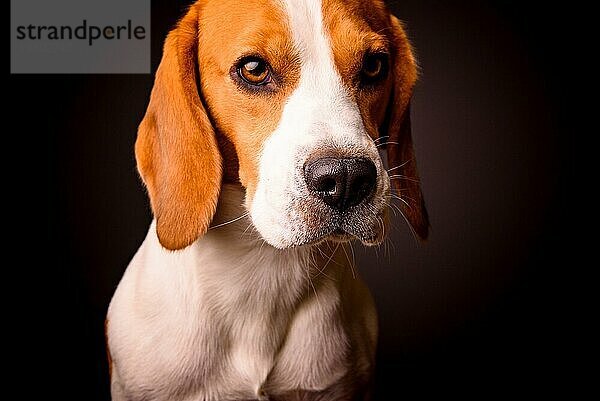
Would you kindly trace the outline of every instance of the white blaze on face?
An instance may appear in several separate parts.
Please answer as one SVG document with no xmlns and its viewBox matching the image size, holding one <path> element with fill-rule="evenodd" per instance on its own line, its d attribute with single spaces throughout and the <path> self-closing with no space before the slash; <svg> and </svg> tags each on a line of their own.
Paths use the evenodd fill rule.
<svg viewBox="0 0 600 401">
<path fill-rule="evenodd" d="M 289 20 L 289 24 L 295 45 L 299 52 L 301 61 L 300 80 L 298 87 L 289 99 L 284 110 L 278 131 L 287 131 L 283 134 L 293 137 L 299 135 L 317 138 L 304 138 L 308 140 L 317 140 L 321 137 L 347 134 L 347 138 L 354 136 L 360 137 L 364 131 L 359 109 L 347 92 L 335 67 L 332 49 L 329 38 L 324 29 L 322 11 L 322 5 L 320 0 L 283 0 Z"/>
<path fill-rule="evenodd" d="M 265 143 L 260 159 L 259 179 L 250 210 L 253 223 L 264 239 L 273 246 L 282 248 L 303 243 L 306 238 L 307 225 L 304 217 L 309 196 L 303 174 L 304 163 L 316 151 L 362 149 L 374 158 L 378 155 L 375 147 L 365 131 L 359 109 L 344 86 L 335 65 L 330 41 L 323 25 L 322 5 L 320 0 L 281 0 L 289 20 L 289 27 L 301 61 L 299 85 L 287 100 L 278 127 Z"/>
</svg>

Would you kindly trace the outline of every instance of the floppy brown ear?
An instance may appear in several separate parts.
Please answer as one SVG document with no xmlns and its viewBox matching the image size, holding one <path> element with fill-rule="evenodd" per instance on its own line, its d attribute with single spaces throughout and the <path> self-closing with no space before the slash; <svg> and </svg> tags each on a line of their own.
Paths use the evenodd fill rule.
<svg viewBox="0 0 600 401">
<path fill-rule="evenodd" d="M 160 243 L 167 249 L 174 250 L 186 247 L 206 232 L 215 212 L 220 190 L 222 171 L 222 162 L 213 128 L 199 95 L 197 56 L 198 34 L 196 8 L 192 6 L 186 15 L 169 34 L 164 45 L 163 56 L 157 72 L 147 111 L 139 127 L 135 150 L 138 169 L 148 191 L 152 208 L 157 224 L 157 232 Z"/>
<path fill-rule="evenodd" d="M 391 16 L 392 34 L 392 42 L 394 46 L 392 77 L 393 83 L 391 98 L 388 104 L 387 127 L 383 127 L 382 134 L 388 133 L 387 150 L 389 170 L 392 186 L 392 191 L 401 198 L 399 206 L 415 234 L 422 240 L 427 238 L 429 230 L 429 220 L 421 189 L 411 134 L 410 107 L 410 100 L 413 88 L 417 78 L 417 68 L 410 44 L 400 22 L 395 16 Z"/>
</svg>

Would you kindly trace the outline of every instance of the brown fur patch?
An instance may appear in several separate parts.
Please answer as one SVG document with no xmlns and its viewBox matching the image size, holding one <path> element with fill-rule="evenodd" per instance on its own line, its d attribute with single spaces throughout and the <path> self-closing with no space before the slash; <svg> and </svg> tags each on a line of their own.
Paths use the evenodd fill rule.
<svg viewBox="0 0 600 401">
<path fill-rule="evenodd" d="M 429 222 L 419 182 L 411 134 L 409 103 L 417 76 L 417 67 L 408 38 L 399 20 L 390 14 L 382 1 L 376 0 L 323 0 L 324 23 L 332 44 L 335 65 L 344 84 L 354 98 L 360 110 L 365 128 L 372 139 L 387 135 L 387 143 L 389 168 L 395 168 L 390 172 L 393 191 L 403 199 L 399 205 L 415 233 L 424 240 L 428 234 Z M 358 78 L 365 54 L 382 52 L 390 55 L 390 70 L 386 80 L 371 88 L 360 87 Z"/>
<path fill-rule="evenodd" d="M 334 0 L 324 0 L 323 5 L 324 24 L 332 45 L 334 61 L 343 82 L 355 100 L 361 112 L 363 122 L 368 133 L 374 140 L 378 135 L 378 128 L 383 121 L 391 86 L 389 77 L 382 83 L 372 88 L 366 89 L 360 87 L 359 77 L 365 54 L 381 52 L 388 53 L 391 45 L 385 33 L 387 26 L 387 15 L 385 9 L 378 3 L 368 2 L 357 0 L 346 1 Z"/>
<path fill-rule="evenodd" d="M 287 17 L 279 5 L 271 0 L 260 0 L 252 2 L 240 2 L 231 0 L 210 1 L 201 6 L 199 24 L 199 63 L 202 93 L 213 122 L 219 134 L 224 136 L 233 145 L 239 164 L 239 180 L 246 189 L 248 198 L 252 198 L 258 181 L 259 159 L 264 142 L 278 125 L 286 99 L 297 86 L 300 76 L 300 61 L 292 40 L 292 35 L 287 26 Z M 259 56 L 272 66 L 274 85 L 267 90 L 259 88 L 254 90 L 242 87 L 231 76 L 237 61 L 243 56 Z M 227 29 L 223 29 L 223 15 L 227 15 Z"/>
<path fill-rule="evenodd" d="M 422 193 L 413 144 L 409 105 L 413 87 L 417 78 L 417 69 L 411 47 L 401 23 L 396 17 L 391 16 L 391 39 L 394 44 L 394 62 L 393 67 L 394 85 L 392 91 L 392 98 L 388 111 L 389 121 L 386 128 L 388 139 L 388 164 L 393 170 L 392 188 L 401 199 L 400 206 L 402 211 L 415 235 L 423 240 L 428 237 L 430 225 L 427 211 Z"/>
<path fill-rule="evenodd" d="M 162 61 L 157 72 L 147 112 L 139 128 L 136 149 L 138 168 L 148 190 L 152 207 L 157 223 L 157 234 L 162 245 L 168 249 L 180 249 L 190 244 L 206 232 L 216 209 L 221 183 L 221 158 L 212 126 L 197 92 L 197 9 L 194 5 L 168 36 L 165 42 Z"/>
</svg>

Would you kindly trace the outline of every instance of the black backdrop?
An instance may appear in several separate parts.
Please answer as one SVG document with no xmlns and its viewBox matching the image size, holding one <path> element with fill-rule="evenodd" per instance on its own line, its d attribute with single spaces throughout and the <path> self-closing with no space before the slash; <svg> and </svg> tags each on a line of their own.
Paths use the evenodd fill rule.
<svg viewBox="0 0 600 401">
<path fill-rule="evenodd" d="M 421 66 L 421 77 L 412 103 L 413 131 L 423 188 L 431 217 L 432 233 L 427 245 L 416 244 L 400 216 L 396 218 L 392 245 L 375 251 L 355 246 L 360 271 L 371 288 L 379 308 L 381 332 L 378 360 L 377 400 L 390 399 L 388 392 L 408 399 L 432 393 L 484 397 L 498 393 L 528 395 L 554 393 L 562 381 L 563 359 L 569 352 L 568 272 L 559 278 L 555 261 L 563 259 L 569 223 L 565 210 L 570 152 L 566 138 L 567 69 L 568 13 L 557 6 L 487 1 L 458 1 L 451 4 L 430 0 L 408 0 L 391 4 L 395 12 L 406 24 Z M 27 340 L 18 348 L 17 375 L 33 383 L 22 389 L 65 399 L 109 400 L 103 322 L 108 302 L 127 264 L 144 237 L 150 217 L 147 199 L 136 173 L 133 152 L 136 129 L 144 113 L 154 78 L 150 75 L 10 75 L 10 91 L 5 138 L 12 137 L 17 145 L 4 147 L 9 167 L 5 182 L 8 203 L 6 220 L 17 219 L 7 234 L 18 256 L 15 263 L 20 279 L 4 281 L 7 291 L 14 291 L 6 313 L 16 311 L 10 333 Z M 156 70 L 161 54 L 162 41 L 187 4 L 183 1 L 152 1 L 152 70 Z"/>
</svg>

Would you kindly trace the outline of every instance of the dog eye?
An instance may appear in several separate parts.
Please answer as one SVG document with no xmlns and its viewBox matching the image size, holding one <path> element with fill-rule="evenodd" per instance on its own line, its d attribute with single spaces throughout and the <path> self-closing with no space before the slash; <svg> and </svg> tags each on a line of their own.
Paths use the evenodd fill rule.
<svg viewBox="0 0 600 401">
<path fill-rule="evenodd" d="M 387 76 L 388 70 L 388 55 L 385 53 L 373 53 L 365 55 L 363 61 L 361 73 L 361 79 L 364 84 L 373 84 L 383 79 Z"/>
<path fill-rule="evenodd" d="M 240 61 L 237 67 L 237 74 L 245 83 L 256 86 L 260 86 L 265 85 L 271 82 L 271 72 L 270 67 L 267 62 L 257 57 L 247 57 Z"/>
</svg>

